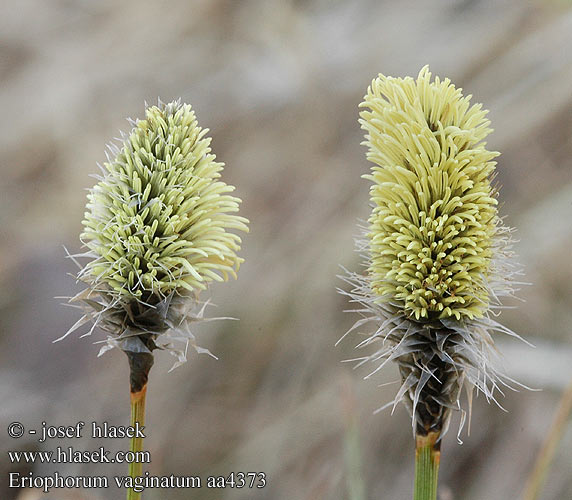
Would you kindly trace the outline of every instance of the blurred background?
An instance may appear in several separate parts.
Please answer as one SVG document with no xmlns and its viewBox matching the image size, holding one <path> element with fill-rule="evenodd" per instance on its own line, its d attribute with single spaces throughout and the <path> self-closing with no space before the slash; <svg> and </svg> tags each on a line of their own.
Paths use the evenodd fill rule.
<svg viewBox="0 0 572 500">
<path fill-rule="evenodd" d="M 9 489 L 7 472 L 82 475 L 124 475 L 128 466 L 75 464 L 10 465 L 5 450 L 49 450 L 57 447 L 126 449 L 128 441 L 61 440 L 40 444 L 29 435 L 18 440 L 7 438 L 6 425 L 16 420 L 33 429 L 42 424 L 71 425 L 80 420 L 127 424 L 129 417 L 128 368 L 125 355 L 116 349 L 97 358 L 102 332 L 81 340 L 75 333 L 59 344 L 53 344 L 79 317 L 79 312 L 60 304 L 78 289 L 72 274 L 77 271 L 63 249 L 77 253 L 86 193 L 108 142 L 130 127 L 125 118 L 143 117 L 144 103 L 180 98 L 194 106 L 201 126 L 210 128 L 217 159 L 225 162 L 224 180 L 236 186 L 251 227 L 240 254 L 246 259 L 237 281 L 213 285 L 208 294 L 216 305 L 206 312 L 211 316 L 233 316 L 241 320 L 197 324 L 198 341 L 220 358 L 192 355 L 187 364 L 167 374 L 173 360 L 159 351 L 148 388 L 146 448 L 152 452 L 152 463 L 145 468 L 155 475 L 211 475 L 264 470 L 268 486 L 259 490 L 146 490 L 145 500 L 296 499 L 408 499 L 412 495 L 413 449 L 409 418 L 404 408 L 373 415 L 374 410 L 394 397 L 395 385 L 381 386 L 397 378 L 397 369 L 387 366 L 376 379 L 362 380 L 368 372 L 340 362 L 355 355 L 356 336 L 333 346 L 356 319 L 339 293 L 341 267 L 360 269 L 353 242 L 357 220 L 368 217 L 368 182 L 359 177 L 369 170 L 358 122 L 358 105 L 376 74 L 415 76 L 426 63 L 436 75 L 447 76 L 489 109 L 494 130 L 488 147 L 502 152 L 497 172 L 506 224 L 517 228 L 518 250 L 529 283 L 518 295 L 526 302 L 502 313 L 502 322 L 534 343 L 536 350 L 509 338 L 497 338 L 512 377 L 543 391 L 507 392 L 502 404 L 508 413 L 478 397 L 474 402 L 471 432 L 459 446 L 453 430 L 444 439 L 440 483 L 440 500 L 519 499 L 563 392 L 572 377 L 572 175 L 572 5 L 570 1 L 444 0 L 409 2 L 362 0 L 170 1 L 21 0 L 2 2 L 0 21 L 0 110 L 0 234 L 0 499 L 110 500 L 124 498 L 123 490 L 54 490 L 50 493 Z M 539 499 L 572 499 L 572 426 L 568 425 Z"/>
</svg>

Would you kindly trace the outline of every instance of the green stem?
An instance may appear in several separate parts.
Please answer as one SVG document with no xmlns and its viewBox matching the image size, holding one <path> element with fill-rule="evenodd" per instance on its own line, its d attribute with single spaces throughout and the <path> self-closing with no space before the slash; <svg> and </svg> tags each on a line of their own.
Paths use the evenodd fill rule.
<svg viewBox="0 0 572 500">
<path fill-rule="evenodd" d="M 414 495 L 413 500 L 436 500 L 437 496 L 437 487 L 440 458 L 439 441 L 438 443 L 439 433 L 430 432 L 427 436 L 416 435 L 415 471 Z"/>
<path fill-rule="evenodd" d="M 134 428 L 137 422 L 140 428 L 144 427 L 145 411 L 146 384 L 139 392 L 131 392 L 131 410 L 130 425 Z M 142 463 L 138 461 L 129 464 L 129 476 L 133 478 L 142 476 Z M 143 451 L 143 438 L 139 437 L 132 437 L 130 441 L 130 452 L 138 452 Z M 133 491 L 133 489 L 127 489 L 127 500 L 141 500 L 141 493 Z"/>
</svg>

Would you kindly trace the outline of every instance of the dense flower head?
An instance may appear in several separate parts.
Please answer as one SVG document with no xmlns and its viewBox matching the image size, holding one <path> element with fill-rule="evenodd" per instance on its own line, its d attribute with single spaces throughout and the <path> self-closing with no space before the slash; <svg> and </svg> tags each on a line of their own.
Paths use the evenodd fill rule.
<svg viewBox="0 0 572 500">
<path fill-rule="evenodd" d="M 479 104 L 470 106 L 470 96 L 465 97 L 448 79 L 431 81 L 431 74 L 426 66 L 416 79 L 379 76 L 373 80 L 361 105 L 360 122 L 366 133 L 367 158 L 374 164 L 369 175 L 372 210 L 368 225 L 356 242 L 366 273 L 348 272 L 343 278 L 353 288 L 339 291 L 350 297 L 361 317 L 345 335 L 355 330 L 366 336 L 355 348 L 374 347 L 373 352 L 354 359 L 360 365 L 372 363 L 375 367 L 366 378 L 371 377 L 391 360 L 398 365 L 402 383 L 394 399 L 379 410 L 403 402 L 411 414 L 413 431 L 418 435 L 445 435 L 453 409 L 461 411 L 461 429 L 470 407 L 473 388 L 482 393 L 494 402 L 500 389 L 518 384 L 498 369 L 499 355 L 494 344 L 493 333 L 516 334 L 496 321 L 491 311 L 502 306 L 501 299 L 514 296 L 515 276 L 522 273 L 512 251 L 511 230 L 503 225 L 497 213 L 496 191 L 491 185 L 497 153 L 487 151 L 483 140 L 490 131 L 486 113 Z M 461 404 L 462 389 L 466 389 L 468 405 Z M 361 330 L 373 323 L 374 328 Z"/>
<path fill-rule="evenodd" d="M 172 291 L 204 289 L 208 281 L 225 279 L 230 275 L 234 276 L 242 260 L 236 253 L 240 247 L 240 237 L 228 229 L 247 230 L 245 219 L 233 213 L 238 211 L 239 199 L 229 195 L 235 188 L 219 180 L 223 164 L 216 162 L 210 148 L 210 138 L 206 137 L 208 130 L 200 128 L 190 105 L 173 102 L 167 105 L 151 106 L 146 111 L 146 119 L 135 122 L 133 129 L 113 158 L 104 165 L 106 172 L 89 194 L 81 239 L 97 257 L 86 266 L 83 276 L 90 281 L 105 284 L 113 291 L 125 296 L 142 297 L 148 292 L 166 296 Z"/>
<path fill-rule="evenodd" d="M 426 66 L 421 71 L 417 79 L 380 76 L 373 81 L 363 102 L 360 123 L 366 131 L 367 158 L 375 165 L 367 178 L 374 182 L 370 191 L 373 209 L 369 222 L 371 288 L 381 301 L 401 303 L 408 314 L 417 319 L 482 317 L 489 303 L 488 277 L 491 264 L 493 241 L 499 222 L 491 179 L 498 153 L 488 151 L 483 140 L 491 130 L 486 115 L 480 104 L 470 105 L 470 96 L 465 96 L 447 79 L 430 81 L 431 74 Z"/>
<path fill-rule="evenodd" d="M 159 105 L 146 108 L 146 119 L 131 121 L 133 128 L 129 134 L 122 134 L 120 144 L 112 144 L 97 183 L 89 192 L 81 239 L 89 251 L 72 257 L 89 258 L 76 277 L 89 286 L 70 300 L 83 309 L 84 315 L 63 337 L 90 320 L 93 324 L 90 334 L 96 326 L 110 334 L 101 352 L 116 346 L 129 353 L 150 352 L 158 348 L 164 348 L 177 357 L 180 363 L 186 361 L 186 348 L 190 342 L 198 352 L 209 352 L 196 345 L 190 326 L 192 322 L 202 319 L 205 304 L 199 304 L 198 295 L 211 281 L 223 281 L 236 274 L 242 259 L 238 256 L 241 240 L 233 231 L 248 231 L 247 219 L 237 215 L 240 199 L 229 195 L 235 188 L 220 180 L 223 164 L 216 161 L 211 151 L 207 130 L 199 127 L 191 106 L 177 101 L 166 104 L 159 101 Z M 184 341 L 185 349 L 174 349 L 172 341 Z"/>
</svg>

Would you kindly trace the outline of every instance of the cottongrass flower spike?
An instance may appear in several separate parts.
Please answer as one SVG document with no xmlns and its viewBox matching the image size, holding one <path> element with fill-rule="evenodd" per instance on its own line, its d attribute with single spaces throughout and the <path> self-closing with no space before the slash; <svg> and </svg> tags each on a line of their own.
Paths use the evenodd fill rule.
<svg viewBox="0 0 572 500">
<path fill-rule="evenodd" d="M 514 381 L 498 370 L 498 356 L 491 333 L 516 334 L 496 321 L 493 312 L 501 306 L 501 299 L 512 296 L 520 270 L 511 250 L 511 230 L 503 226 L 497 211 L 497 192 L 492 183 L 498 153 L 486 150 L 485 137 L 491 132 L 490 123 L 480 104 L 470 105 L 471 96 L 465 96 L 448 80 L 432 79 L 428 67 L 424 67 L 416 79 L 379 76 L 373 81 L 361 105 L 360 124 L 366 133 L 367 159 L 374 164 L 366 178 L 372 182 L 370 190 L 372 211 L 362 237 L 357 240 L 358 251 L 363 255 L 366 274 L 348 273 L 344 278 L 352 287 L 347 293 L 362 317 L 351 330 L 373 323 L 375 327 L 357 347 L 378 346 L 374 353 L 358 358 L 359 364 L 373 364 L 372 376 L 391 360 L 398 364 L 402 384 L 393 401 L 380 409 L 403 402 L 410 412 L 417 445 L 416 499 L 434 498 L 441 438 L 447 430 L 452 410 L 461 410 L 461 430 L 470 407 L 473 388 L 493 402 L 503 386 L 512 387 Z M 463 388 L 467 394 L 467 408 L 460 403 Z"/>
<path fill-rule="evenodd" d="M 73 257 L 86 257 L 90 261 L 79 271 L 78 278 L 88 287 L 70 300 L 83 308 L 84 316 L 67 333 L 90 321 L 96 326 L 107 332 L 108 337 L 100 354 L 113 347 L 123 350 L 128 355 L 131 371 L 132 419 L 138 410 L 133 408 L 133 400 L 144 397 L 148 374 L 153 362 L 153 350 L 164 349 L 177 357 L 177 365 L 185 361 L 189 343 L 200 353 L 209 351 L 197 346 L 189 325 L 203 317 L 204 306 L 199 304 L 198 295 L 210 282 L 227 280 L 229 276 L 235 277 L 242 259 L 237 256 L 242 239 L 232 231 L 247 231 L 247 220 L 237 215 L 240 200 L 230 194 L 235 188 L 220 180 L 223 164 L 215 161 L 206 129 L 199 127 L 191 106 L 177 101 L 166 104 L 159 101 L 159 105 L 147 107 L 145 120 L 130 121 L 133 127 L 129 134 L 122 134 L 119 145 L 111 144 L 98 182 L 89 192 L 81 239 L 89 251 Z M 130 489 L 130 499 L 139 497 Z"/>
</svg>

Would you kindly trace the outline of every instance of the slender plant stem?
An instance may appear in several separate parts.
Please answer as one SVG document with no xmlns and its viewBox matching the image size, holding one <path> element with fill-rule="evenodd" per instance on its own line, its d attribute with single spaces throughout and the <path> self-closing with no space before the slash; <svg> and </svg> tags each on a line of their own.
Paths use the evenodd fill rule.
<svg viewBox="0 0 572 500">
<path fill-rule="evenodd" d="M 535 500 L 538 498 L 548 470 L 560 443 L 563 434 L 566 428 L 572 409 L 572 381 L 563 394 L 560 401 L 558 409 L 538 456 L 532 473 L 528 479 L 523 496 L 524 500 Z"/>
<path fill-rule="evenodd" d="M 427 436 L 416 435 L 415 467 L 414 500 L 436 500 L 437 496 L 438 470 L 440 462 L 439 437 L 439 433 L 430 432 Z"/>
<path fill-rule="evenodd" d="M 131 411 L 130 424 L 133 428 L 138 423 L 140 428 L 144 427 L 145 413 L 145 403 L 147 386 L 145 384 L 139 392 L 131 392 Z M 129 464 L 129 476 L 134 478 L 142 475 L 142 462 L 136 461 Z M 138 452 L 143 451 L 143 438 L 135 436 L 130 440 L 130 452 Z M 141 493 L 133 491 L 131 488 L 127 490 L 127 500 L 141 500 Z"/>
</svg>

